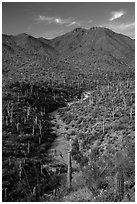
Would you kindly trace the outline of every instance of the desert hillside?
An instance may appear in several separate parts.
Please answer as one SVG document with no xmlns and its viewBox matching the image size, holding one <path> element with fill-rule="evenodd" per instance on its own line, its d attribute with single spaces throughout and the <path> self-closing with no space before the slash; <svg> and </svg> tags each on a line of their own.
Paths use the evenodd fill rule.
<svg viewBox="0 0 137 204">
<path fill-rule="evenodd" d="M 89 29 L 77 28 L 70 32 L 50 40 L 41 37 L 37 38 L 24 33 L 15 36 L 2 34 L 2 72 L 3 76 L 2 97 L 3 102 L 2 107 L 2 123 L 3 127 L 2 144 L 2 174 L 3 178 L 2 189 L 3 201 L 10 202 L 74 202 L 134 202 L 135 198 L 135 41 L 127 36 L 116 33 L 109 29 L 101 27 L 93 27 Z"/>
</svg>

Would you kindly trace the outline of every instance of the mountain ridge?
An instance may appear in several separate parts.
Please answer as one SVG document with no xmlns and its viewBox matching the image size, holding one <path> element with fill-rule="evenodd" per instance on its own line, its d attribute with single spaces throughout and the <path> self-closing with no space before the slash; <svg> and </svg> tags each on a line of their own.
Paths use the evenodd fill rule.
<svg viewBox="0 0 137 204">
<path fill-rule="evenodd" d="M 25 33 L 20 34 L 15 36 L 11 35 L 2 35 L 3 67 L 3 71 L 4 77 L 8 78 L 10 76 L 11 80 L 13 75 L 16 76 L 17 81 L 19 76 L 19 78 L 24 78 L 21 76 L 33 75 L 34 81 L 39 77 L 46 81 L 48 77 L 49 79 L 54 81 L 56 77 L 62 81 L 66 80 L 69 78 L 73 78 L 75 72 L 75 77 L 79 77 L 79 75 L 84 75 L 84 77 L 90 77 L 91 74 L 97 70 L 110 71 L 126 70 L 130 67 L 134 68 L 135 50 L 135 41 L 129 37 L 115 32 L 109 29 L 101 27 L 93 27 L 89 29 L 77 28 L 65 34 L 49 40 L 41 37 L 37 38 Z M 52 78 L 53 74 L 55 76 Z M 43 79 L 44 75 L 46 77 Z"/>
</svg>

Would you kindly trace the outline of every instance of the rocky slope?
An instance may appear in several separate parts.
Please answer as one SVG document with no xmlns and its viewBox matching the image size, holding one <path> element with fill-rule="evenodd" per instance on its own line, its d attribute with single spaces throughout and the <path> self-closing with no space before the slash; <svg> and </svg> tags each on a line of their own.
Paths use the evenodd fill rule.
<svg viewBox="0 0 137 204">
<path fill-rule="evenodd" d="M 134 55 L 135 51 L 134 44 L 134 40 L 128 37 L 114 32 L 106 28 L 94 27 L 88 30 L 82 28 L 78 28 L 66 34 L 51 40 L 49 40 L 42 38 L 35 38 L 31 36 L 26 34 L 22 34 L 14 36 L 3 35 L 2 41 L 3 61 L 3 70 L 4 80 L 10 79 L 15 81 L 19 79 L 22 80 L 31 80 L 32 77 L 32 81 L 41 80 L 45 81 L 49 80 L 53 81 L 56 79 L 62 83 L 65 81 L 76 81 L 76 77 L 80 81 L 85 78 L 89 78 L 94 72 L 107 71 L 114 71 L 118 72 L 124 69 L 124 72 L 130 68 L 134 68 Z"/>
<path fill-rule="evenodd" d="M 113 32 L 113 31 L 106 28 L 96 27 L 94 27 L 88 30 L 80 28 L 77 28 L 71 32 L 68 33 L 62 36 L 56 38 L 52 40 L 52 46 L 56 48 L 61 54 L 65 55 L 74 56 L 80 54 L 86 55 L 90 55 L 92 60 L 93 56 L 93 54 L 97 55 L 100 54 L 103 59 L 104 54 L 105 56 L 106 54 L 108 58 L 111 57 L 111 60 L 119 60 L 124 63 L 125 61 L 129 64 L 133 61 L 134 57 L 134 40 L 133 40 L 126 36 Z"/>
</svg>

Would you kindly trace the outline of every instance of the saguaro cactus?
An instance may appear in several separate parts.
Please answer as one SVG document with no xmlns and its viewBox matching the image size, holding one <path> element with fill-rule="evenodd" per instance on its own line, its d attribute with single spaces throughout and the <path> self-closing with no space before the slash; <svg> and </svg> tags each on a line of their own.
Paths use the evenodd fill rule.
<svg viewBox="0 0 137 204">
<path fill-rule="evenodd" d="M 33 91 L 33 85 L 31 85 L 30 89 L 30 93 L 34 92 Z"/>
<path fill-rule="evenodd" d="M 116 201 L 122 201 L 124 197 L 124 172 L 126 160 L 124 159 L 127 159 L 127 153 L 123 150 L 119 151 L 118 151 L 115 156 L 115 166 L 116 164 L 115 168 L 116 172 L 115 179 L 115 189 Z"/>
<path fill-rule="evenodd" d="M 110 88 L 110 86 L 109 82 L 107 86 L 108 92 Z"/>
<path fill-rule="evenodd" d="M 6 116 L 6 126 L 10 125 L 9 124 L 8 120 L 8 116 Z"/>
<path fill-rule="evenodd" d="M 126 83 L 126 87 L 129 88 L 129 80 L 127 80 Z"/>
<path fill-rule="evenodd" d="M 36 196 L 36 187 L 34 187 L 33 190 L 33 196 L 37 197 Z"/>
<path fill-rule="evenodd" d="M 68 189 L 72 188 L 71 187 L 71 156 L 72 146 L 72 142 L 70 138 L 70 147 L 68 151 L 68 166 L 67 177 L 67 181 Z"/>
<path fill-rule="evenodd" d="M 105 119 L 103 117 L 103 122 L 102 126 L 103 130 L 103 135 L 105 131 Z"/>
<path fill-rule="evenodd" d="M 19 130 L 19 122 L 16 123 L 17 133 Z"/>
<path fill-rule="evenodd" d="M 124 196 L 124 179 L 123 170 L 120 168 L 116 174 L 116 178 L 114 179 L 116 179 L 115 188 L 116 186 L 115 190 L 116 196 L 118 200 L 118 201 L 122 201 L 122 200 Z"/>
<path fill-rule="evenodd" d="M 38 122 L 38 118 L 36 114 L 35 121 L 36 126 Z"/>
<path fill-rule="evenodd" d="M 72 188 L 71 187 L 71 152 L 68 152 L 68 168 L 67 179 L 68 189 Z"/>
<path fill-rule="evenodd" d="M 112 115 L 114 121 L 115 118 L 115 110 L 113 106 Z"/>
<path fill-rule="evenodd" d="M 39 126 L 40 136 L 42 132 L 42 125 L 40 120 Z"/>
<path fill-rule="evenodd" d="M 89 100 L 89 105 L 93 105 L 94 101 L 93 102 L 93 97 L 90 93 Z"/>
<path fill-rule="evenodd" d="M 39 146 L 41 143 L 41 136 L 39 136 Z"/>
<path fill-rule="evenodd" d="M 126 98 L 124 94 L 123 96 L 123 100 L 125 111 L 127 109 L 126 100 Z"/>
<path fill-rule="evenodd" d="M 10 115 L 10 106 L 8 102 L 7 111 L 9 117 Z"/>
<path fill-rule="evenodd" d="M 8 160 L 9 164 L 9 167 L 11 167 L 12 162 L 11 164 L 11 160 L 10 156 Z"/>
<path fill-rule="evenodd" d="M 130 119 L 132 119 L 132 114 L 133 110 L 131 106 L 130 113 Z"/>
<path fill-rule="evenodd" d="M 18 104 L 20 101 L 20 97 L 18 92 L 17 100 Z"/>
<path fill-rule="evenodd" d="M 24 118 L 24 124 L 26 124 L 27 119 L 25 115 Z"/>
<path fill-rule="evenodd" d="M 19 165 L 19 171 L 18 169 L 19 173 L 19 179 L 21 182 L 22 172 L 22 162 L 20 160 Z"/>
<path fill-rule="evenodd" d="M 13 121 L 13 107 L 12 105 L 10 112 L 10 123 L 14 122 Z"/>
<path fill-rule="evenodd" d="M 43 165 L 41 165 L 41 174 L 43 174 Z"/>
<path fill-rule="evenodd" d="M 29 155 L 30 151 L 30 141 L 28 141 L 27 150 Z"/>
<path fill-rule="evenodd" d="M 4 188 L 4 201 L 8 200 L 7 199 L 7 188 Z"/>
<path fill-rule="evenodd" d="M 27 110 L 27 120 L 30 114 L 30 107 L 28 107 Z"/>
<path fill-rule="evenodd" d="M 130 101 L 132 105 L 133 98 L 132 94 L 130 100 Z"/>
<path fill-rule="evenodd" d="M 34 137 L 35 129 L 35 128 L 33 124 L 32 130 L 32 134 Z"/>
</svg>

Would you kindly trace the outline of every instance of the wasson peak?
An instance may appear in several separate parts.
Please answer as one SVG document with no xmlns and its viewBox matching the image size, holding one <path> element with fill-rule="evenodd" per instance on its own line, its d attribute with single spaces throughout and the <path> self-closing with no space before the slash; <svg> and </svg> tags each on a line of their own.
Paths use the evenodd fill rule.
<svg viewBox="0 0 137 204">
<path fill-rule="evenodd" d="M 106 71 L 120 71 L 124 72 L 130 68 L 134 69 L 135 53 L 135 41 L 129 37 L 115 32 L 107 28 L 99 27 L 93 27 L 89 29 L 77 28 L 65 34 L 49 40 L 42 37 L 37 38 L 25 33 L 13 36 L 14 35 L 3 35 L 2 39 L 3 51 L 3 69 L 4 77 L 13 78 L 13 76 L 19 78 L 28 76 L 33 73 L 33 79 L 37 78 L 41 78 L 46 81 L 48 77 L 53 81 L 54 79 L 53 75 L 61 80 L 64 80 L 64 77 L 71 78 L 75 75 L 75 77 L 85 75 L 83 76 L 89 77 L 95 70 L 100 72 L 101 70 Z"/>
</svg>

